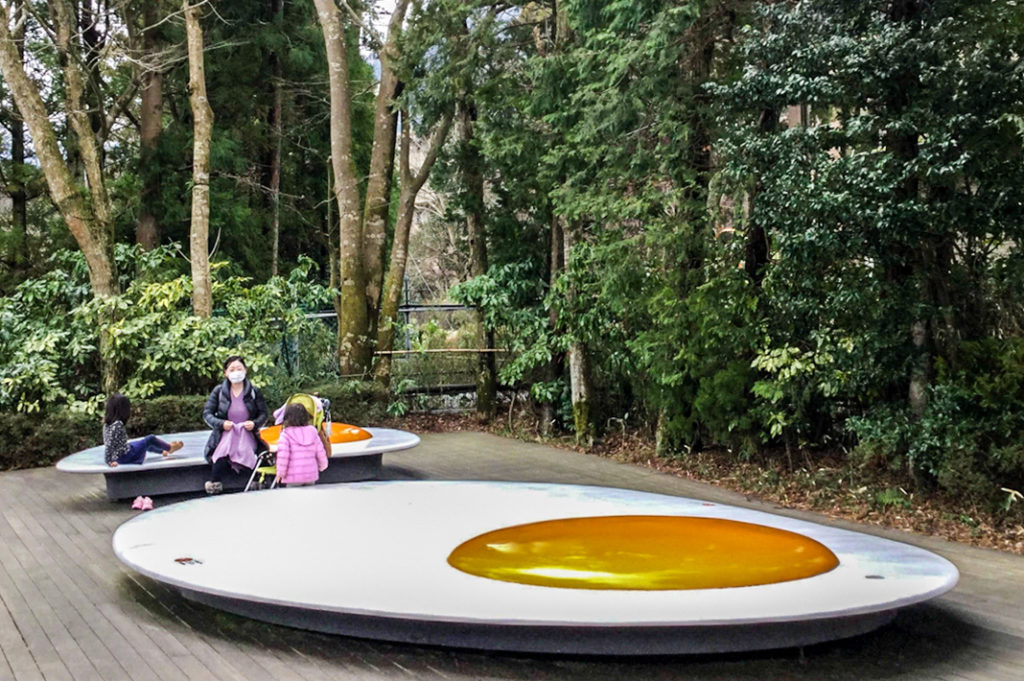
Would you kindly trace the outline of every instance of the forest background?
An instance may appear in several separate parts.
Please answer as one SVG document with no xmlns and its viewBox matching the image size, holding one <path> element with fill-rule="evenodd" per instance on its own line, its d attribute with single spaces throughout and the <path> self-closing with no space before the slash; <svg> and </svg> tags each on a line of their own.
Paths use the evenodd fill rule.
<svg viewBox="0 0 1024 681">
<path fill-rule="evenodd" d="M 903 504 L 910 495 L 944 495 L 1020 524 L 1024 483 L 1024 61 L 1024 7 L 1012 0 L 588 1 L 511 2 L 399 0 L 385 8 L 354 1 L 0 0 L 0 464 L 33 465 L 97 441 L 96 409 L 114 388 L 135 400 L 137 427 L 193 430 L 196 400 L 212 387 L 227 353 L 242 353 L 273 402 L 302 389 L 331 396 L 349 421 L 407 409 L 392 352 L 417 344 L 496 351 L 466 354 L 479 389 L 474 409 L 483 421 L 518 399 L 544 437 L 568 432 L 584 448 L 611 430 L 649 432 L 660 455 L 689 458 L 710 447 L 739 463 L 776 451 L 790 469 L 837 457 L 852 470 L 883 469 L 901 484 L 877 492 L 884 504 Z M 410 277 L 410 250 L 430 260 L 427 303 L 459 302 L 475 309 L 459 328 L 407 328 L 398 308 Z M 309 314 L 334 307 L 335 325 Z"/>
</svg>

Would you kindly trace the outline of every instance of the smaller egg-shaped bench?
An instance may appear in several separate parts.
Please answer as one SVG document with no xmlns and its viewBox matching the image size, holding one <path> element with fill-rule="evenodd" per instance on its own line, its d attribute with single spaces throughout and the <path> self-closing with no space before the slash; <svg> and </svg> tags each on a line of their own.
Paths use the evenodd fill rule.
<svg viewBox="0 0 1024 681">
<path fill-rule="evenodd" d="M 180 440 L 184 446 L 172 455 L 166 457 L 150 452 L 142 464 L 110 467 L 106 464 L 102 445 L 71 454 L 57 462 L 57 469 L 67 473 L 104 475 L 108 499 L 114 500 L 126 499 L 141 495 L 150 496 L 203 490 L 210 473 L 210 464 L 205 460 L 204 452 L 210 430 L 161 434 L 162 439 L 169 441 Z M 373 479 L 379 477 L 383 454 L 415 447 L 421 441 L 417 435 L 402 430 L 382 428 L 362 428 L 340 423 L 331 423 L 331 447 L 329 467 L 321 474 L 320 483 L 334 483 Z M 231 476 L 223 482 L 226 489 L 243 489 L 249 478 L 248 472 Z M 271 450 L 275 451 L 280 428 L 276 426 L 261 431 L 260 435 Z"/>
</svg>

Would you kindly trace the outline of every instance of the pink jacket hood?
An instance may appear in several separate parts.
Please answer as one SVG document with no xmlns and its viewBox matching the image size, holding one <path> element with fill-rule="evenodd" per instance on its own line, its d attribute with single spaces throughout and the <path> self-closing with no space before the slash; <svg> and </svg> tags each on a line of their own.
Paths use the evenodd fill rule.
<svg viewBox="0 0 1024 681">
<path fill-rule="evenodd" d="M 321 442 L 319 435 L 313 426 L 305 426 L 303 427 L 291 427 L 286 430 L 291 441 L 295 444 L 305 447 L 309 447 Z"/>
<path fill-rule="evenodd" d="M 316 429 L 310 426 L 288 427 L 283 429 L 277 448 L 277 471 L 280 481 L 284 483 L 302 483 L 315 482 L 319 476 L 319 472 L 325 470 L 328 464 L 328 455 Z"/>
</svg>

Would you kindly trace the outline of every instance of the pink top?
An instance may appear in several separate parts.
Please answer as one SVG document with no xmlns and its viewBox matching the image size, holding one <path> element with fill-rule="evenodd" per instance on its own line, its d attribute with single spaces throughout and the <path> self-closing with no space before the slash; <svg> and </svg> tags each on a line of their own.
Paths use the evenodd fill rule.
<svg viewBox="0 0 1024 681">
<path fill-rule="evenodd" d="M 328 459 L 322 440 L 314 426 L 298 426 L 283 427 L 278 443 L 276 465 L 279 481 L 286 484 L 315 482 L 319 476 L 319 472 L 327 469 Z"/>
<path fill-rule="evenodd" d="M 227 456 L 233 464 L 233 469 L 237 465 L 252 469 L 258 461 L 255 455 L 256 445 L 253 433 L 245 430 L 241 424 L 249 419 L 248 409 L 245 405 L 243 397 L 240 393 L 237 397 L 233 394 L 231 400 L 227 414 L 227 418 L 235 424 L 231 431 L 222 433 L 221 438 L 211 457 L 211 462 Z"/>
</svg>

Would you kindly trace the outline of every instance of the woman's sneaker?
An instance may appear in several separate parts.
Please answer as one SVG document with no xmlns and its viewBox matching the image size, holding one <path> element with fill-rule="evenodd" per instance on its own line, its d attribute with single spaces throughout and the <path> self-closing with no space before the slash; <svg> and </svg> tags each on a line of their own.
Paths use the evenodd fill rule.
<svg viewBox="0 0 1024 681">
<path fill-rule="evenodd" d="M 221 482 L 207 481 L 204 486 L 205 490 L 208 495 L 220 494 L 223 490 L 223 485 Z"/>
</svg>

